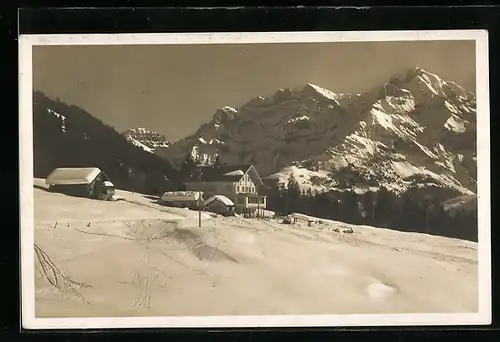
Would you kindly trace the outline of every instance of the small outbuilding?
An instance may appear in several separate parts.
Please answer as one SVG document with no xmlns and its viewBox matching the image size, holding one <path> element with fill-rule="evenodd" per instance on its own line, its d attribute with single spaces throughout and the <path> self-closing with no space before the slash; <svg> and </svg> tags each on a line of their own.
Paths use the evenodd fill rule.
<svg viewBox="0 0 500 342">
<path fill-rule="evenodd" d="M 114 185 L 103 171 L 96 167 L 89 167 L 85 168 L 56 168 L 46 179 L 46 183 L 49 187 L 49 191 L 54 191 L 74 196 L 92 198 L 103 200 L 112 200 L 115 193 L 115 189 Z"/>
<path fill-rule="evenodd" d="M 233 201 L 227 197 L 222 195 L 214 195 L 205 201 L 204 206 L 204 210 L 225 216 L 234 216 L 235 210 L 235 205 Z"/>
<path fill-rule="evenodd" d="M 175 191 L 171 192 L 166 192 L 161 196 L 159 200 L 160 204 L 166 205 L 174 207 L 187 208 L 194 210 L 195 209 L 199 209 L 204 202 L 203 193 L 196 191 Z"/>
<path fill-rule="evenodd" d="M 313 219 L 310 217 L 306 215 L 298 213 L 293 213 L 290 215 L 293 220 L 294 223 L 298 221 L 304 222 L 310 225 L 313 223 Z"/>
</svg>

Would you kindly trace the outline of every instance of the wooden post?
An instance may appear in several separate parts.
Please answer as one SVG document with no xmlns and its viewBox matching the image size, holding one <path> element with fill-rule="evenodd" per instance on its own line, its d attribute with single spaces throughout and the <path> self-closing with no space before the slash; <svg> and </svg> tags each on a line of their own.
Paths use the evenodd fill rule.
<svg viewBox="0 0 500 342">
<path fill-rule="evenodd" d="M 285 192 L 285 214 L 287 215 L 291 214 L 289 212 L 289 196 L 288 189 L 286 189 Z"/>
<path fill-rule="evenodd" d="M 201 227 L 201 206 L 202 208 L 201 201 L 201 197 L 202 179 L 202 167 L 200 166 L 199 184 L 199 188 L 198 195 L 199 195 L 198 202 L 199 222 L 199 227 Z"/>
<path fill-rule="evenodd" d="M 257 197 L 257 205 L 258 203 L 257 210 L 257 218 L 260 218 L 260 200 L 258 196 Z"/>
</svg>

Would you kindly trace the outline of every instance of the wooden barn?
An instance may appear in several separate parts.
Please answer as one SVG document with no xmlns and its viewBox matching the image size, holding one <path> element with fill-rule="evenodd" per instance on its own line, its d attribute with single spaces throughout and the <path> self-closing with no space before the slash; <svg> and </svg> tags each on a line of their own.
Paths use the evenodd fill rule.
<svg viewBox="0 0 500 342">
<path fill-rule="evenodd" d="M 45 182 L 49 187 L 49 191 L 54 191 L 74 196 L 92 198 L 103 200 L 111 200 L 115 192 L 114 186 L 105 173 L 98 168 L 94 167 L 90 167 L 86 168 L 57 168 L 47 177 Z"/>
<path fill-rule="evenodd" d="M 234 202 L 227 197 L 222 195 L 214 195 L 205 201 L 204 206 L 204 210 L 225 216 L 234 216 L 235 210 L 235 206 Z"/>
</svg>

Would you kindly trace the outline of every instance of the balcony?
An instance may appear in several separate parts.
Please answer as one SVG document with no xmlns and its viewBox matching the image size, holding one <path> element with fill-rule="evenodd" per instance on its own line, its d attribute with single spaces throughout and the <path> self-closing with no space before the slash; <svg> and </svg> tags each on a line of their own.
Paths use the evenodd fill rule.
<svg viewBox="0 0 500 342">
<path fill-rule="evenodd" d="M 236 206 L 248 208 L 265 208 L 267 204 L 266 196 L 262 196 L 257 194 L 244 194 L 240 193 L 238 194 L 237 195 L 236 202 Z"/>
</svg>

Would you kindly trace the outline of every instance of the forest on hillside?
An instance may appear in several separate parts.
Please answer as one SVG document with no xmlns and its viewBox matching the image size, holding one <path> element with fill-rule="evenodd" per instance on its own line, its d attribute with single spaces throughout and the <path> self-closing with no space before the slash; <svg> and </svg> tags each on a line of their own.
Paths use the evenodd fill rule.
<svg viewBox="0 0 500 342">
<path fill-rule="evenodd" d="M 459 210 L 452 215 L 444 209 L 443 202 L 448 199 L 451 193 L 448 189 L 440 189 L 437 185 L 426 187 L 424 193 L 416 185 L 400 195 L 384 189 L 377 191 L 370 191 L 360 194 L 350 191 L 337 192 L 333 191 L 325 191 L 317 192 L 310 189 L 306 191 L 301 189 L 298 181 L 292 174 L 285 185 L 276 180 L 267 184 L 262 190 L 263 194 L 267 195 L 267 209 L 275 212 L 277 216 L 284 216 L 294 212 L 358 225 L 367 225 L 409 232 L 418 232 L 473 241 L 478 241 L 478 231 L 477 210 Z M 181 173 L 186 176 L 196 174 L 198 161 L 188 153 L 180 167 Z M 217 157 L 213 166 L 217 167 L 221 164 Z"/>
<path fill-rule="evenodd" d="M 294 212 L 301 213 L 321 218 L 335 220 L 358 225 L 367 225 L 409 232 L 418 232 L 473 241 L 478 241 L 478 231 L 477 210 L 460 210 L 452 215 L 444 210 L 442 199 L 436 196 L 430 197 L 422 197 L 416 188 L 412 188 L 400 195 L 383 189 L 376 192 L 370 191 L 360 194 L 351 191 L 335 192 L 318 192 L 301 190 L 297 181 L 292 175 L 285 186 L 277 182 L 267 188 L 268 204 L 268 209 L 276 212 L 278 216 L 287 215 Z"/>
<path fill-rule="evenodd" d="M 34 92 L 33 121 L 34 167 L 34 177 L 44 178 L 57 167 L 97 167 L 107 173 L 116 187 L 127 190 L 157 195 L 169 190 L 179 188 L 177 181 L 180 173 L 171 164 L 144 150 L 130 143 L 112 127 L 107 125 L 84 110 L 74 105 L 68 105 L 58 100 L 52 100 L 40 92 Z"/>
</svg>

